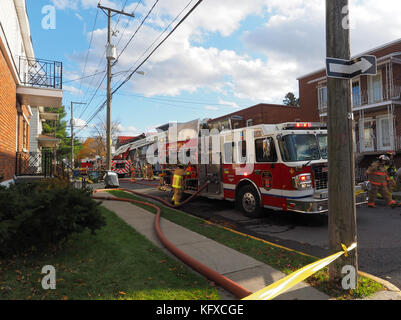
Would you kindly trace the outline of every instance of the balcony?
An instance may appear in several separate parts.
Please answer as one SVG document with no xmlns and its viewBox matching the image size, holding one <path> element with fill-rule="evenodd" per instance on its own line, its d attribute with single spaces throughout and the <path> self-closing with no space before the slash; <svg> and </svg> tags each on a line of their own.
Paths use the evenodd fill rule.
<svg viewBox="0 0 401 320">
<path fill-rule="evenodd" d="M 19 97 L 21 104 L 33 106 L 56 107 L 61 107 L 62 103 L 62 80 L 63 66 L 61 62 L 40 59 L 23 57 L 19 57 L 18 71 L 20 80 L 20 85 L 17 86 L 17 96 Z"/>
<path fill-rule="evenodd" d="M 361 91 L 361 93 L 359 97 L 353 99 L 353 111 L 355 111 L 383 106 L 385 106 L 397 101 L 401 104 L 401 86 L 395 86 L 391 92 L 388 90 L 384 90 L 379 94 L 375 96 L 372 91 L 365 90 Z M 320 116 L 327 116 L 327 100 L 321 99 L 318 104 L 318 109 Z"/>
</svg>

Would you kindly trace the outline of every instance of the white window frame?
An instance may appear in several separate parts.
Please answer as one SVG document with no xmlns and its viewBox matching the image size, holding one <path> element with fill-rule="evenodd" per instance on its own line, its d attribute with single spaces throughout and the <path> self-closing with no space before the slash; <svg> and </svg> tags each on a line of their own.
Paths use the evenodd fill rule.
<svg viewBox="0 0 401 320">
<path fill-rule="evenodd" d="M 360 78 L 356 78 L 358 79 L 354 79 L 351 84 L 352 101 L 352 107 L 357 107 L 362 105 L 361 94 L 361 83 Z M 353 94 L 353 85 L 354 83 L 358 83 L 359 89 L 359 104 L 356 105 L 354 102 L 355 102 Z"/>
<path fill-rule="evenodd" d="M 253 126 L 253 119 L 248 119 L 246 122 L 246 126 L 249 127 Z"/>
<path fill-rule="evenodd" d="M 363 118 L 360 120 L 359 129 L 359 134 L 360 140 L 359 138 L 360 150 L 361 152 L 365 152 L 374 151 L 375 145 L 374 147 L 375 138 L 377 139 L 376 137 L 372 137 L 372 147 L 368 148 L 365 145 L 365 123 L 369 121 L 373 121 L 375 122 L 376 120 L 370 117 L 368 118 Z"/>
<path fill-rule="evenodd" d="M 382 80 L 383 82 L 382 74 L 381 70 L 378 70 L 376 76 L 369 76 L 368 87 L 368 95 L 369 103 L 375 103 L 383 101 L 383 85 Z M 374 99 L 374 95 L 373 78 L 376 77 L 380 77 L 380 98 L 377 100 Z"/>
<path fill-rule="evenodd" d="M 393 121 L 393 117 L 390 115 L 391 116 L 385 115 L 381 116 L 377 116 L 376 118 L 376 122 L 377 142 L 377 149 L 380 150 L 389 150 L 393 149 L 394 145 L 394 134 Z M 390 142 L 390 146 L 383 146 L 382 125 L 382 120 L 388 120 L 389 122 L 389 130 Z"/>
<path fill-rule="evenodd" d="M 325 108 L 327 108 L 328 103 L 327 102 L 328 97 L 327 96 L 327 86 L 321 86 L 319 87 L 318 88 L 318 109 L 321 110 Z M 325 88 L 326 92 L 326 101 L 324 104 L 324 95 L 323 93 Z"/>
</svg>

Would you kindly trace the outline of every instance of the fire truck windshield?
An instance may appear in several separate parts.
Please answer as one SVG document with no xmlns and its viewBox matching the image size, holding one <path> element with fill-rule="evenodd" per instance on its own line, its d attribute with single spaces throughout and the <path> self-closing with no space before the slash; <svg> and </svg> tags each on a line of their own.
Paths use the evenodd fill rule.
<svg viewBox="0 0 401 320">
<path fill-rule="evenodd" d="M 323 159 L 327 159 L 328 157 L 328 148 L 327 150 L 328 145 L 328 141 L 327 134 L 319 134 L 321 135 L 317 135 L 320 151 L 321 155 Z"/>
<path fill-rule="evenodd" d="M 283 136 L 279 141 L 279 144 L 282 157 L 284 162 L 310 161 L 314 160 L 318 160 L 322 158 L 323 154 L 321 156 L 321 150 L 327 150 L 327 142 L 324 147 L 324 141 L 323 137 L 318 139 L 315 135 L 311 134 L 291 134 Z M 326 153 L 326 159 L 327 157 L 327 151 Z M 319 149 L 319 144 L 321 145 Z"/>
</svg>

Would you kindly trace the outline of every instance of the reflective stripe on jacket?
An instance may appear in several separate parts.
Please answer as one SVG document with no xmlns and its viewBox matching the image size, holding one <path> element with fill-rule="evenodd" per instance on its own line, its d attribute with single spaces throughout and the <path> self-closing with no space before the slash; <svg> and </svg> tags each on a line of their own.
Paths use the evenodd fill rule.
<svg viewBox="0 0 401 320">
<path fill-rule="evenodd" d="M 174 173 L 172 185 L 173 188 L 182 189 L 183 179 L 183 177 L 179 175 L 175 174 Z"/>
</svg>

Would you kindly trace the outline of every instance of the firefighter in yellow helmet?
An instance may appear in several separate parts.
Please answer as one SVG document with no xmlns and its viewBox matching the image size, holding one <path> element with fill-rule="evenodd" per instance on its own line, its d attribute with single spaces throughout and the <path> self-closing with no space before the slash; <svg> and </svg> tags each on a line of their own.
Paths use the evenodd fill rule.
<svg viewBox="0 0 401 320">
<path fill-rule="evenodd" d="M 179 205 L 181 201 L 183 193 L 184 183 L 184 177 L 186 173 L 183 168 L 183 164 L 179 164 L 177 169 L 175 170 L 173 175 L 172 186 L 174 193 L 173 198 L 172 196 L 172 201 L 174 205 Z"/>
<path fill-rule="evenodd" d="M 368 204 L 369 207 L 375 207 L 375 202 L 378 192 L 382 195 L 387 204 L 393 208 L 397 206 L 397 204 L 392 198 L 391 194 L 389 190 L 389 185 L 390 179 L 387 174 L 387 171 L 385 167 L 386 163 L 390 160 L 386 155 L 381 155 L 378 161 L 373 162 L 366 172 L 369 181 L 371 186 L 369 193 L 369 197 Z"/>
</svg>

